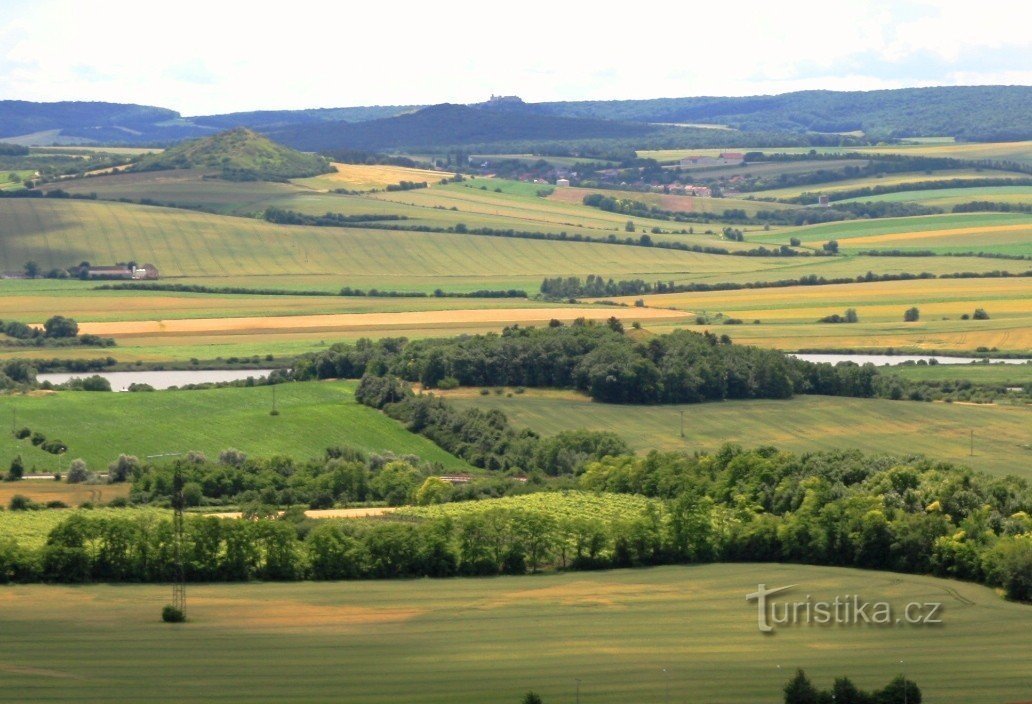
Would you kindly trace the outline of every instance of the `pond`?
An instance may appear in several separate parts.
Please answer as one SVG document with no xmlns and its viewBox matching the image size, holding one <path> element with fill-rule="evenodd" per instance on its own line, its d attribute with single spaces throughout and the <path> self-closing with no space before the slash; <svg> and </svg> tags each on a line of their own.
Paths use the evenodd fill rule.
<svg viewBox="0 0 1032 704">
<path fill-rule="evenodd" d="M 273 370 L 265 369 L 242 369 L 240 370 L 190 370 L 146 371 L 66 373 L 49 373 L 37 374 L 40 382 L 49 381 L 54 384 L 61 384 L 72 378 L 91 376 L 95 374 L 106 378 L 110 383 L 113 391 L 127 391 L 130 384 L 136 383 L 149 385 L 158 390 L 174 386 L 242 380 L 248 377 L 264 378 Z"/>
</svg>

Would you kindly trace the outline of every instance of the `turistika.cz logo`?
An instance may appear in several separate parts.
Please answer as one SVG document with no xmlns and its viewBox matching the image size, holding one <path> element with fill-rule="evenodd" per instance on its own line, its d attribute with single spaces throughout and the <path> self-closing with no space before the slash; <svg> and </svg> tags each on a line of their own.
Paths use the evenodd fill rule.
<svg viewBox="0 0 1032 704">
<path fill-rule="evenodd" d="M 855 594 L 836 595 L 833 600 L 818 600 L 808 593 L 803 600 L 789 601 L 773 598 L 799 586 L 793 585 L 769 589 L 761 582 L 755 592 L 746 595 L 746 601 L 756 601 L 758 629 L 764 633 L 772 633 L 776 627 L 803 626 L 909 626 L 942 625 L 942 602 L 910 602 L 899 608 L 887 601 L 869 601 Z"/>
</svg>

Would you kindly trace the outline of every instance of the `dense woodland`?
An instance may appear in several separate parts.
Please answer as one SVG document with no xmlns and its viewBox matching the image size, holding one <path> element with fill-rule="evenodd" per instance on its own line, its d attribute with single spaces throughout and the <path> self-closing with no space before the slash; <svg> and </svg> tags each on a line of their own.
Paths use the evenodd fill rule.
<svg viewBox="0 0 1032 704">
<path fill-rule="evenodd" d="M 587 463 L 576 481 L 581 488 L 593 491 L 642 494 L 659 500 L 638 515 L 608 523 L 588 515 L 560 516 L 522 510 L 496 509 L 457 518 L 370 521 L 307 519 L 296 509 L 275 520 L 269 511 L 250 510 L 251 521 L 193 517 L 187 521 L 187 578 L 204 581 L 377 578 L 471 574 L 518 574 L 545 568 L 584 569 L 724 561 L 780 561 L 891 570 L 974 580 L 1001 587 L 1011 599 L 1032 600 L 1032 488 L 1025 479 L 992 477 L 963 468 L 915 458 L 868 456 L 857 451 L 795 455 L 767 447 L 749 451 L 728 445 L 712 456 L 653 452 L 644 457 L 621 454 Z M 78 511 L 53 530 L 41 551 L 25 550 L 9 539 L 0 539 L 0 581 L 166 581 L 171 577 L 172 523 L 146 515 L 95 518 Z M 368 480 L 368 491 L 407 490 L 407 500 L 444 501 L 407 461 L 395 459 L 382 464 Z M 310 478 L 326 485 L 349 484 L 357 493 L 369 463 L 343 449 Z M 244 458 L 234 472 L 209 471 L 190 479 L 196 485 L 212 476 L 212 491 L 244 474 L 292 476 L 272 460 L 254 465 Z M 140 475 L 133 490 L 152 490 L 172 479 L 168 469 Z M 236 458 L 225 457 L 219 463 L 233 468 Z M 308 468 L 291 468 L 306 478 Z"/>
</svg>

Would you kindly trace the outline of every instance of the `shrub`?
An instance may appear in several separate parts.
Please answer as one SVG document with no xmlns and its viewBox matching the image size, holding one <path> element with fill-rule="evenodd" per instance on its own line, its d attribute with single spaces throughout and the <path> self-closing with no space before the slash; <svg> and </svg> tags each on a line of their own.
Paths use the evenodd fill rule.
<svg viewBox="0 0 1032 704">
<path fill-rule="evenodd" d="M 27 427 L 23 427 L 16 431 L 14 435 L 16 439 L 23 439 L 29 437 L 33 432 Z"/>
<path fill-rule="evenodd" d="M 182 623 L 186 621 L 186 617 L 183 611 L 171 605 L 166 605 L 162 611 L 162 620 L 166 623 Z"/>
<path fill-rule="evenodd" d="M 975 320 L 986 320 L 990 319 L 989 314 L 982 308 L 977 308 L 974 312 L 972 318 Z"/>
<path fill-rule="evenodd" d="M 118 460 L 108 465 L 108 483 L 114 483 L 129 481 L 139 466 L 139 461 L 137 457 L 123 454 L 120 454 Z"/>
<path fill-rule="evenodd" d="M 911 307 L 905 311 L 903 318 L 904 322 L 917 322 L 920 317 L 920 310 L 916 307 Z"/>
<path fill-rule="evenodd" d="M 444 390 L 449 390 L 454 389 L 459 387 L 459 381 L 454 377 L 449 376 L 442 379 L 437 383 L 437 388 Z"/>
<path fill-rule="evenodd" d="M 70 464 L 67 476 L 67 481 L 69 484 L 86 482 L 91 476 L 86 463 L 82 458 L 73 459 Z"/>
<path fill-rule="evenodd" d="M 62 454 L 67 451 L 68 447 L 62 441 L 54 439 L 43 442 L 40 446 L 40 448 L 48 453 L 57 455 Z"/>
<path fill-rule="evenodd" d="M 38 430 L 32 434 L 31 439 L 31 443 L 35 446 L 40 446 L 46 440 L 46 436 L 40 432 Z"/>
<path fill-rule="evenodd" d="M 45 505 L 47 509 L 60 509 L 69 508 L 68 504 L 62 501 L 58 500 L 50 500 Z"/>
<path fill-rule="evenodd" d="M 21 480 L 24 474 L 24 465 L 20 455 L 16 455 L 12 460 L 6 477 L 6 481 L 16 481 Z"/>
<path fill-rule="evenodd" d="M 78 323 L 73 319 L 58 315 L 50 318 L 44 323 L 45 336 L 51 338 L 70 338 L 75 337 L 78 333 Z"/>
<path fill-rule="evenodd" d="M 33 510 L 39 508 L 39 505 L 34 502 L 29 498 L 20 494 L 16 494 L 11 497 L 9 504 L 10 510 L 15 511 Z"/>
</svg>

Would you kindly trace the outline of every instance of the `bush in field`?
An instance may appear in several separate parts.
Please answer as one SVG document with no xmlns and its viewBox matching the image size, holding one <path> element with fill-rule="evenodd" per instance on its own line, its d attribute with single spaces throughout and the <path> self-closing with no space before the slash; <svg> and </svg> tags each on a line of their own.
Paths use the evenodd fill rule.
<svg viewBox="0 0 1032 704">
<path fill-rule="evenodd" d="M 123 454 L 120 454 L 117 460 L 108 465 L 108 483 L 115 483 L 128 481 L 133 477 L 134 473 L 139 470 L 140 464 L 137 457 Z"/>
<path fill-rule="evenodd" d="M 162 611 L 162 620 L 166 623 L 182 623 L 186 621 L 185 613 L 181 610 L 171 605 L 166 605 Z"/>
<path fill-rule="evenodd" d="M 218 461 L 221 465 L 239 468 L 246 462 L 247 455 L 243 452 L 234 448 L 228 448 L 219 453 Z"/>
<path fill-rule="evenodd" d="M 8 472 L 5 479 L 8 481 L 16 481 L 21 480 L 24 475 L 24 465 L 20 455 L 16 455 L 11 461 Z"/>
<path fill-rule="evenodd" d="M 23 427 L 16 431 L 14 435 L 16 439 L 24 439 L 31 436 L 32 432 L 28 427 Z"/>
<path fill-rule="evenodd" d="M 911 307 L 905 311 L 903 318 L 904 322 L 915 322 L 919 321 L 920 317 L 920 310 L 916 307 Z"/>
<path fill-rule="evenodd" d="M 75 337 L 78 333 L 78 323 L 73 319 L 58 315 L 50 318 L 44 323 L 45 336 L 51 338 L 70 338 Z"/>
<path fill-rule="evenodd" d="M 977 308 L 974 312 L 972 318 L 975 320 L 986 320 L 990 319 L 989 314 L 982 308 Z"/>
<path fill-rule="evenodd" d="M 70 484 L 86 482 L 90 478 L 91 474 L 88 469 L 86 462 L 80 458 L 71 461 L 67 475 L 67 482 Z"/>
</svg>

